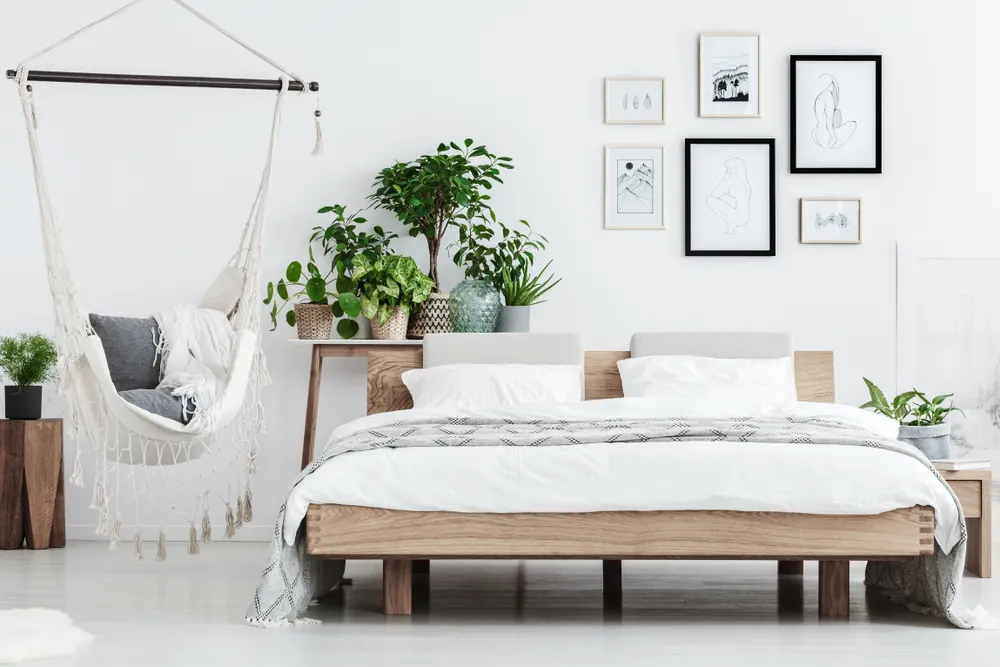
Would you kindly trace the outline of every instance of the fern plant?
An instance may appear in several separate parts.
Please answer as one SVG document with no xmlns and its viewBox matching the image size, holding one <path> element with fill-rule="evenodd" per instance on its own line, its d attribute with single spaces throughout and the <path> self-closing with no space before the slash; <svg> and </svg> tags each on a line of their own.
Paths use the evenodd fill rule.
<svg viewBox="0 0 1000 667">
<path fill-rule="evenodd" d="M 7 377 L 17 386 L 27 386 L 40 384 L 54 378 L 58 355 L 56 347 L 52 340 L 40 334 L 21 333 L 11 337 L 0 337 L 0 372 Z"/>
</svg>

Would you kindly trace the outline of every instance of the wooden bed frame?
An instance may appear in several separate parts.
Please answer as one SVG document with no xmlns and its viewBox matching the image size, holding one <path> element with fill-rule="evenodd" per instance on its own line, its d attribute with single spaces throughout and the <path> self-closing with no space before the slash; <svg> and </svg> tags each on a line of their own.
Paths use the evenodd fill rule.
<svg viewBox="0 0 1000 667">
<path fill-rule="evenodd" d="M 621 560 L 628 559 L 758 559 L 779 561 L 779 575 L 802 575 L 802 560 L 819 560 L 819 616 L 847 617 L 849 606 L 849 564 L 851 560 L 900 560 L 933 553 L 934 514 L 930 507 L 905 508 L 876 515 L 816 515 L 770 512 L 701 511 L 624 511 L 581 513 L 533 513 L 503 514 L 405 511 L 341 505 L 310 505 L 306 520 L 306 552 L 335 559 L 383 559 L 383 605 L 385 614 L 410 614 L 412 609 L 412 575 L 415 567 L 426 568 L 428 559 L 603 559 L 605 607 L 621 606 Z M 422 349 L 369 352 L 368 414 L 409 408 L 413 404 L 400 376 L 406 370 L 422 367 Z M 800 401 L 834 402 L 833 352 L 795 352 L 796 387 Z M 628 351 L 595 351 L 585 353 L 585 395 L 588 400 L 621 397 L 623 392 L 616 361 L 629 357 Z"/>
</svg>

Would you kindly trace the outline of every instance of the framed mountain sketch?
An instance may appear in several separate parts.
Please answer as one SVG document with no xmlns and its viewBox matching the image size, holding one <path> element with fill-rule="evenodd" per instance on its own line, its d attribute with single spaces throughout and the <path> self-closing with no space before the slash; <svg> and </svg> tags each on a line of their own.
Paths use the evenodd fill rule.
<svg viewBox="0 0 1000 667">
<path fill-rule="evenodd" d="M 663 124 L 665 120 L 665 78 L 645 77 L 634 78 L 626 77 L 610 77 L 605 79 L 605 124 Z"/>
<path fill-rule="evenodd" d="M 699 112 L 701 117 L 736 118 L 760 118 L 760 33 L 703 33 L 700 40 L 699 77 Z"/>
<path fill-rule="evenodd" d="M 685 213 L 685 255 L 690 256 L 775 256 L 775 140 L 746 138 L 728 139 L 685 139 L 685 172 L 686 190 Z"/>
<path fill-rule="evenodd" d="M 875 174 L 882 173 L 882 57 L 877 55 L 857 55 L 813 56 L 790 56 L 790 129 L 791 173 L 838 173 Z"/>
<path fill-rule="evenodd" d="M 664 228 L 663 215 L 663 147 L 644 145 L 608 145 L 605 150 L 605 229 L 651 230 Z"/>
</svg>

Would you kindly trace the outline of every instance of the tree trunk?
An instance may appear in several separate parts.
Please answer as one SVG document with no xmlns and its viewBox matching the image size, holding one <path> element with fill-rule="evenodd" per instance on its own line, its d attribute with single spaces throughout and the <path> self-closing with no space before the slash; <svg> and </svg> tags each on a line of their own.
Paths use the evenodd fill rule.
<svg viewBox="0 0 1000 667">
<path fill-rule="evenodd" d="M 440 285 L 438 277 L 438 258 L 440 247 L 440 238 L 427 238 L 429 258 L 429 264 L 428 275 L 434 283 L 434 292 L 440 292 Z"/>
</svg>

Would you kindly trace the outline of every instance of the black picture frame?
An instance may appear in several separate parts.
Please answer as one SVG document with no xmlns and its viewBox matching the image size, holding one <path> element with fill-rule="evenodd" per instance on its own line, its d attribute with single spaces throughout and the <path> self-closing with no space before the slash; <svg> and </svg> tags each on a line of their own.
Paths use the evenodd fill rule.
<svg viewBox="0 0 1000 667">
<path fill-rule="evenodd" d="M 775 165 L 776 143 L 774 138 L 687 138 L 685 142 L 685 256 L 720 257 L 756 257 L 776 255 L 776 170 Z M 768 249 L 750 250 L 692 250 L 691 243 L 692 208 L 691 178 L 692 160 L 692 146 L 707 144 L 764 145 L 769 146 L 769 245 Z"/>
<path fill-rule="evenodd" d="M 789 94 L 790 116 L 790 166 L 792 174 L 882 174 L 882 55 L 791 55 L 790 59 Z M 821 61 L 842 62 L 873 62 L 875 66 L 875 165 L 859 167 L 798 167 L 797 162 L 797 129 L 796 104 L 797 84 L 796 80 L 797 66 L 798 62 L 823 62 Z"/>
</svg>

